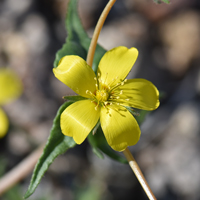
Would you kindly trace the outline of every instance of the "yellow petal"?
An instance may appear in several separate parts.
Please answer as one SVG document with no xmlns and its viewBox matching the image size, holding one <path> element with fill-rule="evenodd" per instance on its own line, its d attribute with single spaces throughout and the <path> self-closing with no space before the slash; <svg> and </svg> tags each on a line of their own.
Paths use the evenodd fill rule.
<svg viewBox="0 0 200 200">
<path fill-rule="evenodd" d="M 22 92 L 22 84 L 20 80 L 16 74 L 11 70 L 7 68 L 0 68 L 0 105 L 7 103 L 16 98 L 20 96 Z"/>
<path fill-rule="evenodd" d="M 136 60 L 138 56 L 138 50 L 135 48 L 131 48 L 129 49 L 125 47 L 122 46 L 118 47 L 117 47 L 105 53 L 101 60 L 99 64 L 98 71 L 99 74 L 100 72 L 100 78 L 104 84 L 108 85 L 112 83 L 112 85 L 115 84 L 121 80 L 124 80 L 130 71 Z M 117 78 L 116 82 L 112 80 L 115 78 Z"/>
<path fill-rule="evenodd" d="M 62 82 L 72 89 L 75 92 L 80 95 L 85 97 L 89 97 L 86 93 L 87 90 L 92 91 L 90 92 L 94 93 L 96 88 L 95 86 L 95 82 L 96 83 L 94 79 L 96 76 L 94 72 L 91 67 L 87 64 L 85 60 L 78 56 L 72 55 L 68 55 L 70 56 L 66 56 L 61 59 L 57 68 L 53 68 L 53 72 L 56 77 L 57 78 Z"/>
<path fill-rule="evenodd" d="M 124 99 L 129 99 L 127 102 L 129 106 L 140 109 L 145 110 L 155 110 L 159 105 L 160 104 L 159 99 L 159 92 L 155 86 L 154 84 L 153 84 L 149 81 L 145 79 L 129 79 L 124 85 L 119 87 L 118 90 L 123 91 L 123 95 L 120 97 L 126 98 Z M 123 104 L 126 105 L 126 104 L 127 103 Z"/>
<path fill-rule="evenodd" d="M 81 144 L 85 139 L 91 131 L 98 121 L 100 113 L 99 108 L 95 111 L 96 104 L 92 102 L 89 100 L 82 100 L 74 103 L 67 107 L 61 115 L 61 129 L 64 135 L 66 135 L 72 137 L 77 144 Z"/>
<path fill-rule="evenodd" d="M 9 124 L 8 118 L 7 117 L 4 111 L 0 108 L 0 138 L 3 138 L 6 134 L 8 130 Z"/>
<path fill-rule="evenodd" d="M 135 145 L 138 141 L 140 137 L 140 129 L 135 119 L 129 112 L 129 111 L 121 106 L 106 106 L 109 110 L 110 116 L 107 112 L 107 109 L 103 107 L 101 108 L 100 117 L 101 126 L 104 133 L 107 141 L 110 146 L 115 150 L 117 151 L 121 151 L 125 150 L 128 146 Z"/>
</svg>

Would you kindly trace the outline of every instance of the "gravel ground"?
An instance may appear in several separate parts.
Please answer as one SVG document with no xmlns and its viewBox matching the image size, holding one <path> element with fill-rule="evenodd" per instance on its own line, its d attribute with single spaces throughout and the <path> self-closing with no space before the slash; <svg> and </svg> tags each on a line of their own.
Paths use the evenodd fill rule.
<svg viewBox="0 0 200 200">
<path fill-rule="evenodd" d="M 170 5 L 163 4 L 157 5 L 151 0 L 118 0 L 109 15 L 99 39 L 99 43 L 108 50 L 116 46 L 123 45 L 129 47 L 133 46 L 139 48 L 139 57 L 128 78 L 144 78 L 152 81 L 163 94 L 160 107 L 155 111 L 149 114 L 141 127 L 142 133 L 140 141 L 130 149 L 138 162 L 158 200 L 200 200 L 200 158 L 199 154 L 200 148 L 200 38 L 200 4 L 198 0 L 172 0 Z M 46 140 L 49 134 L 53 119 L 59 106 L 63 103 L 62 96 L 74 93 L 53 76 L 52 69 L 56 51 L 60 48 L 65 40 L 66 34 L 64 26 L 64 19 L 67 5 L 67 1 L 61 0 L 1 0 L 0 5 L 0 67 L 9 67 L 17 73 L 23 82 L 24 92 L 19 99 L 3 107 L 10 119 L 11 127 L 6 137 L 0 140 L 0 159 L 2 175 L 11 169 L 38 146 Z M 69 150 L 66 154 L 58 157 L 45 175 L 35 193 L 28 199 L 33 200 L 117 200 L 148 199 L 128 165 L 120 164 L 106 157 L 102 160 L 93 155 L 90 145 L 86 141 L 81 145 Z M 103 0 L 80 0 L 79 9 L 82 22 L 88 33 L 91 37 L 99 16 L 107 1 Z M 20 200 L 28 186 L 31 174 L 16 187 L 0 198 L 4 200 Z"/>
</svg>

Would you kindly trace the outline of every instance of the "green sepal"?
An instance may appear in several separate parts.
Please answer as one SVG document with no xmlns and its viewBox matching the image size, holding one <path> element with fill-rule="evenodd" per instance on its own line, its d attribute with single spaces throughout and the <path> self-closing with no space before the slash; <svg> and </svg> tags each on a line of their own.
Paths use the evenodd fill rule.
<svg viewBox="0 0 200 200">
<path fill-rule="evenodd" d="M 128 161 L 123 157 L 111 148 L 108 144 L 106 140 L 103 132 L 101 128 L 101 126 L 99 126 L 95 134 L 93 136 L 93 132 L 90 133 L 88 137 L 88 140 L 91 145 L 93 149 L 93 151 L 98 157 L 103 158 L 102 153 L 102 152 L 112 159 L 117 161 L 121 163 L 128 164 Z"/>
<path fill-rule="evenodd" d="M 86 100 L 87 98 L 77 95 L 73 95 L 75 96 L 65 96 L 63 97 L 66 101 L 67 100 L 75 102 L 81 100 Z"/>
<path fill-rule="evenodd" d="M 67 15 L 66 17 L 65 24 L 68 34 L 67 39 L 66 37 L 66 42 L 63 46 L 62 49 L 57 52 L 56 57 L 54 63 L 54 67 L 57 67 L 60 60 L 63 56 L 68 55 L 77 55 L 81 57 L 86 60 L 86 58 L 89 47 L 91 40 L 88 36 L 83 27 L 78 14 L 77 6 L 78 0 L 70 0 L 68 7 Z M 95 53 L 92 67 L 95 73 L 97 72 L 98 64 L 101 58 L 107 50 L 103 49 L 100 45 L 97 45 Z"/>
<path fill-rule="evenodd" d="M 60 116 L 63 111 L 70 105 L 74 102 L 65 102 L 59 109 L 53 122 L 53 125 L 47 142 L 45 146 L 42 154 L 35 167 L 28 190 L 24 196 L 24 198 L 28 198 L 35 190 L 40 182 L 42 177 L 49 167 L 50 165 L 58 155 L 65 153 L 68 149 L 74 147 L 76 144 L 73 139 L 72 137 L 64 136 L 61 131 L 60 124 Z"/>
</svg>

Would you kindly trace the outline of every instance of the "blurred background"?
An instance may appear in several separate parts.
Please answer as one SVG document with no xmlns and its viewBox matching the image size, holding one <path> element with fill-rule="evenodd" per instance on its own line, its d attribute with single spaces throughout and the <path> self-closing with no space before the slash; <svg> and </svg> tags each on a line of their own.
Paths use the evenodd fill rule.
<svg viewBox="0 0 200 200">
<path fill-rule="evenodd" d="M 100 36 L 99 43 L 107 50 L 120 45 L 139 48 L 139 57 L 128 78 L 144 78 L 153 82 L 162 93 L 161 104 L 156 111 L 149 113 L 141 127 L 142 132 L 140 141 L 130 149 L 133 154 L 158 200 L 200 200 L 200 194 L 200 72 L 200 0 L 171 0 L 171 4 L 156 4 L 151 0 L 117 0 L 107 19 Z M 16 100 L 2 107 L 8 116 L 10 123 L 10 127 L 6 136 L 0 140 L 0 176 L 9 171 L 41 144 L 47 140 L 56 111 L 63 102 L 62 96 L 74 93 L 53 76 L 52 69 L 56 51 L 60 49 L 65 40 L 66 34 L 64 22 L 68 0 L 0 0 L 0 67 L 6 67 L 15 71 L 23 82 L 23 94 Z M 29 199 L 34 200 L 128 200 L 134 199 L 144 200 L 148 199 L 132 171 L 128 165 L 118 163 L 105 156 L 103 160 L 96 157 L 93 153 L 87 141 L 81 145 L 71 149 L 65 154 L 57 158 L 46 173 L 36 191 Z M 108 0 L 79 0 L 79 9 L 82 22 L 90 37 L 98 19 Z M 22 200 L 31 178 L 31 173 L 25 179 L 2 196 L 0 200 Z"/>
</svg>

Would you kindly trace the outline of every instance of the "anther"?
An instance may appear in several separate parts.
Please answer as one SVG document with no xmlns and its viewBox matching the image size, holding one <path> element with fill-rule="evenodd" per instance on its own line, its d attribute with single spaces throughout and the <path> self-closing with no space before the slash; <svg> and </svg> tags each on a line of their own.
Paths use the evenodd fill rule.
<svg viewBox="0 0 200 200">
<path fill-rule="evenodd" d="M 109 102 L 104 102 L 105 107 L 108 103 Z"/>
</svg>

